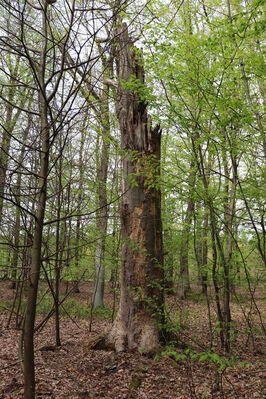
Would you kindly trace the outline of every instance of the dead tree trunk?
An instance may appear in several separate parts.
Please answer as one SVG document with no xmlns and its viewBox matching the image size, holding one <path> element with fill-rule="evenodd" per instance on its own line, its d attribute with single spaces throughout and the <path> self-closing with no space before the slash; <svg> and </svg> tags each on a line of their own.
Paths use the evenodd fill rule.
<svg viewBox="0 0 266 399">
<path fill-rule="evenodd" d="M 127 26 L 123 23 L 119 29 L 119 83 L 117 99 L 117 115 L 120 126 L 123 157 L 122 166 L 123 170 L 121 219 L 122 239 L 121 274 L 121 295 L 118 313 L 108 337 L 107 342 L 118 351 L 129 349 L 136 349 L 151 352 L 157 347 L 162 336 L 162 326 L 164 322 L 164 315 L 163 306 L 164 302 L 163 281 L 164 276 L 163 267 L 161 209 L 161 194 L 158 185 L 160 170 L 160 149 L 161 133 L 159 125 L 152 129 L 150 118 L 147 113 L 146 103 L 140 92 L 145 92 L 143 62 L 128 37 Z"/>
</svg>

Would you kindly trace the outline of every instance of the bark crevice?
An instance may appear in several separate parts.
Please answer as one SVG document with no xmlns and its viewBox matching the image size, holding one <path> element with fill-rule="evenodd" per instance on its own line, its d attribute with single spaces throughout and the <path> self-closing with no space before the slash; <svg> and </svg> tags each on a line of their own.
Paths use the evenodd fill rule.
<svg viewBox="0 0 266 399">
<path fill-rule="evenodd" d="M 160 159 L 161 131 L 159 126 L 153 128 L 147 112 L 147 104 L 144 99 L 145 87 L 143 61 L 138 51 L 133 48 L 128 33 L 126 24 L 121 24 L 118 30 L 119 44 L 118 49 L 119 71 L 119 81 L 117 97 L 117 117 L 119 121 L 121 133 L 122 163 L 123 176 L 122 185 L 121 228 L 122 234 L 121 277 L 121 295 L 118 313 L 112 328 L 108 334 L 106 340 L 107 346 L 112 347 L 118 352 L 126 350 L 138 350 L 142 352 L 154 352 L 160 343 L 161 330 L 164 323 L 164 294 L 163 290 L 164 280 L 162 241 L 161 206 L 161 194 L 159 185 L 160 169 Z"/>
</svg>

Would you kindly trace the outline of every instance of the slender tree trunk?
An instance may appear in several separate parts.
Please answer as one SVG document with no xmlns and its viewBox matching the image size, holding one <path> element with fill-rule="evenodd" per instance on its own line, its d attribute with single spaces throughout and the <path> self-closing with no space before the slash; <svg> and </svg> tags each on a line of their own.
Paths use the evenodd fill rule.
<svg viewBox="0 0 266 399">
<path fill-rule="evenodd" d="M 44 77 L 46 58 L 47 39 L 46 20 L 46 5 L 42 14 L 43 44 L 42 51 L 40 57 L 40 70 L 39 79 L 40 89 L 39 93 L 40 103 L 41 153 L 40 169 L 38 181 L 39 195 L 35 221 L 33 240 L 32 257 L 30 271 L 28 278 L 27 295 L 26 308 L 24 324 L 24 399 L 35 399 L 35 378 L 34 355 L 34 327 L 36 311 L 36 303 L 40 271 L 43 228 L 47 191 L 47 179 L 49 164 L 49 129 L 47 103 L 45 96 L 45 88 Z"/>
<path fill-rule="evenodd" d="M 15 91 L 14 87 L 15 83 L 12 77 L 10 84 L 11 88 L 8 93 L 8 99 L 9 103 L 6 106 L 6 119 L 2 129 L 2 138 L 0 150 L 0 211 L 0 223 L 1 225 L 3 212 L 4 193 L 6 184 L 6 180 L 9 155 L 12 133 L 21 113 L 20 108 L 13 116 L 14 110 L 12 106 L 12 102 L 14 101 Z M 25 100 L 21 102 L 20 106 L 23 106 Z"/>
<path fill-rule="evenodd" d="M 111 288 L 113 291 L 114 299 L 116 299 L 116 290 L 119 286 L 119 271 L 120 249 L 121 233 L 119 216 L 120 212 L 120 208 L 121 204 L 118 200 L 112 208 L 112 222 L 113 220 L 112 229 L 112 236 L 113 236 L 111 253 L 112 265 L 110 277 Z M 120 162 L 118 160 L 118 154 L 116 154 L 115 166 L 114 166 L 112 179 L 113 181 L 113 185 L 111 191 L 111 198 L 117 197 L 119 194 L 119 188 L 121 182 L 119 176 L 119 166 Z"/>
<path fill-rule="evenodd" d="M 101 158 L 100 167 L 97 174 L 98 194 L 98 205 L 99 209 L 97 213 L 97 227 L 98 239 L 96 248 L 95 261 L 95 280 L 94 295 L 93 308 L 104 307 L 104 295 L 105 273 L 104 261 L 106 236 L 107 226 L 108 212 L 107 205 L 107 192 L 106 188 L 107 180 L 107 175 L 109 152 L 109 138 L 105 136 L 104 132 L 103 138 Z"/>
<path fill-rule="evenodd" d="M 87 112 L 81 128 L 81 138 L 79 152 L 79 159 L 78 164 L 79 174 L 78 197 L 77 214 L 80 215 L 82 206 L 83 195 L 84 175 L 85 168 L 84 167 L 83 156 L 84 146 L 86 134 L 86 126 L 88 118 Z M 75 266 L 76 270 L 79 270 L 79 264 L 81 256 L 80 240 L 81 238 L 82 232 L 81 217 L 78 215 L 76 223 L 76 237 L 75 262 Z M 75 283 L 74 290 L 75 293 L 79 293 L 78 279 L 73 283 Z"/>
<path fill-rule="evenodd" d="M 205 201 L 206 205 L 209 209 L 210 221 L 212 244 L 213 254 L 212 275 L 215 292 L 215 298 L 220 331 L 220 338 L 222 347 L 226 347 L 226 350 L 229 351 L 229 332 L 230 332 L 228 319 L 230 321 L 230 296 L 229 299 L 229 303 L 227 300 L 227 312 L 228 318 L 225 324 L 224 323 L 223 313 L 222 311 L 220 299 L 220 289 L 218 284 L 217 273 L 217 265 L 218 255 L 217 248 L 221 259 L 222 266 L 224 269 L 225 261 L 224 254 L 217 225 L 215 210 L 212 197 L 209 193 L 209 182 L 207 177 L 208 173 L 205 167 L 203 154 L 201 145 L 198 143 L 199 135 L 198 131 L 195 129 L 192 139 L 193 152 L 194 152 L 199 174 L 202 178 L 203 185 L 205 193 Z"/>
<path fill-rule="evenodd" d="M 192 215 L 194 207 L 194 199 L 190 198 L 189 200 L 184 223 L 184 227 L 182 233 L 182 237 L 180 251 L 180 298 L 185 300 L 187 294 L 190 290 L 189 271 L 188 263 L 189 243 L 189 236 L 191 227 L 192 219 Z"/>
<path fill-rule="evenodd" d="M 22 181 L 21 167 L 23 160 L 25 152 L 25 145 L 29 132 L 31 124 L 31 119 L 32 118 L 28 117 L 28 124 L 25 130 L 23 139 L 23 143 L 19 157 L 18 164 L 19 164 L 16 186 L 15 194 L 16 206 L 16 216 L 14 234 L 14 247 L 12 260 L 11 289 L 16 289 L 16 282 L 18 265 L 19 253 L 20 231 L 20 215 L 21 209 L 20 211 L 21 198 L 20 200 L 21 192 L 21 179 Z"/>
<path fill-rule="evenodd" d="M 121 295 L 118 313 L 108 337 L 106 341 L 118 351 L 129 349 L 136 349 L 151 352 L 159 345 L 164 319 L 164 294 L 163 290 L 164 280 L 162 245 L 161 195 L 158 183 L 160 168 L 160 144 L 161 134 L 159 126 L 152 128 L 150 119 L 147 114 L 146 104 L 140 97 L 137 90 L 127 90 L 120 84 L 118 89 L 117 106 L 117 114 L 120 125 L 123 156 L 122 167 L 123 169 L 121 222 L 122 236 L 121 279 Z M 123 23 L 119 28 L 119 78 L 128 83 L 133 76 L 140 85 L 144 85 L 144 73 L 140 57 L 133 48 L 127 32 L 127 26 Z"/>
<path fill-rule="evenodd" d="M 19 197 L 20 197 L 21 175 L 19 175 L 17 181 L 16 195 L 18 196 L 17 202 L 15 223 L 14 234 L 13 250 L 12 263 L 11 282 L 10 286 L 11 290 L 16 288 L 16 284 L 18 267 L 19 252 L 20 230 L 20 208 L 19 210 L 20 201 Z"/>
<path fill-rule="evenodd" d="M 109 139 L 110 131 L 108 110 L 108 106 L 105 112 L 105 118 L 103 126 L 105 129 L 103 128 L 101 157 L 100 164 L 97 174 L 97 181 L 98 207 L 96 227 L 97 227 L 98 239 L 96 247 L 95 260 L 95 280 L 93 304 L 93 308 L 104 307 L 104 296 L 105 274 L 104 260 L 107 225 L 108 214 L 107 203 L 107 191 L 106 187 L 107 181 L 108 161 L 109 157 Z"/>
<path fill-rule="evenodd" d="M 99 235 L 96 248 L 95 263 L 95 282 L 93 304 L 93 308 L 104 307 L 104 296 L 105 274 L 105 267 L 104 262 L 107 226 L 108 220 L 107 197 L 107 178 L 110 147 L 110 133 L 109 100 L 109 87 L 107 84 L 103 91 L 101 98 L 100 113 L 99 117 L 102 134 L 102 144 L 100 162 L 97 172 L 97 188 L 98 204 L 97 221 L 96 226 L 98 235 Z M 103 80 L 105 81 L 111 77 L 113 73 L 113 51 L 111 51 L 111 55 L 108 60 L 102 55 Z M 103 54 L 103 48 L 99 48 L 101 54 Z"/>
<path fill-rule="evenodd" d="M 202 219 L 200 209 L 201 204 L 200 203 L 196 204 L 195 203 L 194 222 L 194 251 L 197 265 L 198 273 L 198 283 L 201 284 L 201 271 L 202 251 Z"/>
<path fill-rule="evenodd" d="M 165 290 L 165 294 L 171 295 L 175 295 L 176 294 L 174 288 L 174 252 L 172 247 L 168 252 L 164 254 L 164 260 L 165 280 L 165 286 L 164 284 Z M 172 232 L 170 227 L 164 229 L 164 242 L 172 242 Z"/>
<path fill-rule="evenodd" d="M 203 222 L 202 239 L 202 260 L 201 275 L 202 291 L 205 295 L 207 292 L 207 285 L 208 273 L 207 269 L 208 259 L 208 245 L 207 241 L 208 233 L 208 223 L 209 215 L 207 209 L 205 208 L 204 218 Z"/>
<path fill-rule="evenodd" d="M 207 266 L 207 256 L 208 252 L 207 241 L 208 215 L 209 217 L 208 212 L 205 206 L 204 212 L 203 219 L 199 216 L 199 212 L 197 212 L 196 222 L 196 226 L 197 226 L 195 235 L 196 239 L 195 246 L 195 254 L 197 262 L 198 268 L 198 280 L 201 285 L 203 294 L 207 294 L 207 279 L 208 275 Z"/>
<path fill-rule="evenodd" d="M 62 191 L 62 178 L 61 180 L 62 172 L 62 155 L 59 160 L 58 180 L 57 185 L 57 192 L 56 215 L 57 220 L 56 225 L 56 232 L 55 255 L 55 282 L 54 295 L 55 317 L 55 331 L 56 345 L 61 347 L 60 332 L 60 327 L 59 304 L 59 300 L 60 302 L 59 293 L 60 284 L 61 264 L 60 259 L 62 255 L 62 250 L 61 246 L 60 241 L 63 238 L 60 233 L 61 227 L 60 219 L 61 215 L 61 211 L 62 201 L 61 197 Z M 62 152 L 62 146 L 61 149 Z"/>
<path fill-rule="evenodd" d="M 240 65 L 241 69 L 242 77 L 244 84 L 244 86 L 248 103 L 251 109 L 255 116 L 258 126 L 260 132 L 262 137 L 263 145 L 264 156 L 266 159 L 266 146 L 265 131 L 262 120 L 263 120 L 260 114 L 256 109 L 253 103 L 250 92 L 249 83 L 248 79 L 246 75 L 244 62 L 242 61 Z"/>
<path fill-rule="evenodd" d="M 228 352 L 230 348 L 230 326 L 231 318 L 230 305 L 231 279 L 230 277 L 231 261 L 233 250 L 233 222 L 235 209 L 235 205 L 237 182 L 237 163 L 234 155 L 231 156 L 233 169 L 233 175 L 231 180 L 229 174 L 228 162 L 226 154 L 224 152 L 223 156 L 224 166 L 224 175 L 226 179 L 225 186 L 225 214 L 224 218 L 225 232 L 225 249 L 224 260 L 223 264 L 224 270 L 224 318 L 226 337 L 225 345 Z M 231 190 L 229 188 L 229 181 L 232 181 Z"/>
<path fill-rule="evenodd" d="M 190 167 L 189 183 L 190 187 L 189 192 L 188 204 L 185 217 L 181 240 L 180 255 L 180 298 L 185 299 L 187 294 L 190 290 L 189 271 L 188 261 L 189 249 L 189 239 L 191 227 L 194 208 L 194 192 L 193 194 L 195 184 L 196 174 L 194 166 L 194 162 L 192 160 Z"/>
<path fill-rule="evenodd" d="M 39 195 L 38 206 L 36 215 L 33 241 L 32 256 L 30 271 L 30 275 L 28 276 L 27 297 L 24 327 L 24 399 L 35 399 L 35 383 L 34 360 L 34 345 L 33 341 L 35 316 L 36 312 L 36 303 L 40 270 L 41 259 L 42 237 L 44 216 L 46 199 L 46 184 L 48 169 L 49 143 L 48 125 L 45 100 L 41 98 L 41 122 L 42 150 L 41 163 L 39 177 Z"/>
<path fill-rule="evenodd" d="M 10 122 L 12 119 L 12 113 L 13 107 L 9 103 L 6 107 L 6 121 L 5 125 L 3 129 L 3 133 L 1 145 L 0 158 L 0 225 L 2 222 L 3 206 L 4 198 L 4 194 L 6 181 L 6 177 L 8 161 L 8 156 L 10 147 L 11 137 L 11 131 Z M 10 102 L 10 97 L 9 100 Z"/>
</svg>

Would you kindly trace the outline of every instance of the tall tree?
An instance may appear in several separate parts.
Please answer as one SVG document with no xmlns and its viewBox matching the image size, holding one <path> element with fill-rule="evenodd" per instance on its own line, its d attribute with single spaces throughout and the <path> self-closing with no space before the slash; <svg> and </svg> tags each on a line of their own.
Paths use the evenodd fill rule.
<svg viewBox="0 0 266 399">
<path fill-rule="evenodd" d="M 180 295 L 181 299 L 185 299 L 187 294 L 190 290 L 189 271 L 188 257 L 189 257 L 189 238 L 191 228 L 192 220 L 195 204 L 194 196 L 194 192 L 196 177 L 196 173 L 193 160 L 190 165 L 189 186 L 188 203 L 185 215 L 181 240 L 180 251 Z"/>
<path fill-rule="evenodd" d="M 161 203 L 161 195 L 158 181 L 160 173 L 160 149 L 161 133 L 159 125 L 152 129 L 151 120 L 147 113 L 143 64 L 140 53 L 133 46 L 128 34 L 127 24 L 123 23 L 118 29 L 119 41 L 118 59 L 119 67 L 119 84 L 117 96 L 117 115 L 121 129 L 122 167 L 123 172 L 121 216 L 122 242 L 121 269 L 121 295 L 118 313 L 107 339 L 108 345 L 113 345 L 117 351 L 122 351 L 128 348 L 149 351 L 153 351 L 159 343 L 164 321 L 164 292 L 163 287 L 164 281 L 162 244 Z"/>
<path fill-rule="evenodd" d="M 12 23 L 6 28 L 14 40 L 1 35 L 1 44 L 5 46 L 6 52 L 10 51 L 18 56 L 25 69 L 31 73 L 32 77 L 30 88 L 35 94 L 32 109 L 22 110 L 33 115 L 34 119 L 32 126 L 36 127 L 31 143 L 26 145 L 28 153 L 35 155 L 38 160 L 38 168 L 30 171 L 29 163 L 25 162 L 23 166 L 23 172 L 28 176 L 31 172 L 36 178 L 37 183 L 35 187 L 27 186 L 29 202 L 33 204 L 33 212 L 26 203 L 25 210 L 33 216 L 31 263 L 27 277 L 26 302 L 26 308 L 22 331 L 22 336 L 24 344 L 24 374 L 25 388 L 24 395 L 25 399 L 33 399 L 35 395 L 34 339 L 34 329 L 36 310 L 36 301 L 42 261 L 42 254 L 45 219 L 45 210 L 49 201 L 48 190 L 53 187 L 49 180 L 52 176 L 51 172 L 56 162 L 61 159 L 65 141 L 62 138 L 62 145 L 55 149 L 56 137 L 64 131 L 61 127 L 71 123 L 80 112 L 81 103 L 75 103 L 80 86 L 88 72 L 88 67 L 94 42 L 94 32 L 80 44 L 76 36 L 76 32 L 73 28 L 76 23 L 75 13 L 81 20 L 85 12 L 76 9 L 76 0 L 71 3 L 65 3 L 43 0 L 37 6 L 27 2 L 21 4 L 17 1 L 12 2 Z M 71 54 L 77 64 L 82 63 L 82 71 L 83 75 L 78 85 L 68 76 L 69 67 L 65 65 L 67 51 L 71 46 L 73 50 Z M 60 199 L 55 220 L 48 221 L 47 226 L 56 223 L 59 231 L 61 214 L 62 197 Z M 14 84 L 27 88 L 28 82 L 22 73 L 17 78 Z M 58 303 L 58 288 L 60 259 L 56 253 L 57 297 Z M 81 48 L 85 48 L 89 41 L 89 56 L 85 58 Z M 52 153 L 54 147 L 54 154 L 53 163 L 48 163 Z M 58 186 L 59 196 L 63 188 L 61 182 Z M 8 12 L 9 8 L 6 2 L 1 2 Z M 57 251 L 60 247 L 59 242 L 60 236 L 57 236 Z M 60 343 L 58 335 L 56 343 Z M 39 18 L 42 22 L 39 28 Z"/>
<path fill-rule="evenodd" d="M 105 262 L 105 255 L 106 237 L 108 218 L 107 182 L 108 166 L 109 160 L 111 133 L 111 129 L 109 105 L 110 100 L 109 85 L 105 84 L 102 93 L 99 97 L 100 100 L 98 114 L 98 119 L 100 124 L 101 140 L 102 141 L 100 158 L 98 162 L 97 171 L 97 185 L 98 209 L 96 213 L 96 225 L 98 236 L 95 257 L 95 283 L 93 299 L 93 307 L 95 308 L 104 306 Z M 108 84 L 108 79 L 112 78 L 113 76 L 114 46 L 112 45 L 109 57 L 106 55 L 100 43 L 98 43 L 99 51 L 101 55 L 103 82 Z"/>
<path fill-rule="evenodd" d="M 25 316 L 23 328 L 24 348 L 24 399 L 35 399 L 35 380 L 34 357 L 34 343 L 33 339 L 36 308 L 36 303 L 40 271 L 42 242 L 43 227 L 46 203 L 47 189 L 47 180 L 49 168 L 50 134 L 50 128 L 48 118 L 48 103 L 45 76 L 46 68 L 48 43 L 47 26 L 47 4 L 45 3 L 41 13 L 42 25 L 41 29 L 43 37 L 39 61 L 40 63 L 38 72 L 36 76 L 39 87 L 39 99 L 41 150 L 41 157 L 38 181 L 38 192 L 37 207 L 35 217 L 35 224 L 33 236 L 33 241 L 32 256 L 27 291 L 27 299 Z"/>
</svg>

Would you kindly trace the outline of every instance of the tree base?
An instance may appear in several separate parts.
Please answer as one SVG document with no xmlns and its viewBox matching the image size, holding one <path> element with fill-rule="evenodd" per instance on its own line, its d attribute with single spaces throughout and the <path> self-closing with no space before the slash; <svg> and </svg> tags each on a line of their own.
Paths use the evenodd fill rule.
<svg viewBox="0 0 266 399">
<path fill-rule="evenodd" d="M 112 328 L 107 335 L 106 340 L 107 346 L 113 348 L 117 352 L 121 352 L 129 350 L 132 351 L 136 350 L 143 354 L 147 354 L 156 353 L 158 349 L 161 345 L 160 341 L 158 328 L 154 324 L 154 322 L 150 320 L 146 320 L 146 322 L 141 323 L 133 323 L 130 329 L 125 327 L 122 322 L 116 321 Z"/>
<path fill-rule="evenodd" d="M 158 353 L 158 349 L 162 347 L 157 329 L 151 324 L 146 324 L 140 328 L 134 330 L 134 332 L 127 331 L 119 325 L 115 323 L 109 332 L 106 333 L 106 335 L 101 335 L 94 338 L 88 342 L 85 346 L 87 350 L 113 350 L 117 352 L 133 351 L 137 351 L 142 354 L 150 355 Z"/>
<path fill-rule="evenodd" d="M 130 347 L 128 344 L 127 335 L 115 336 L 115 332 L 112 328 L 106 335 L 100 335 L 94 338 L 84 345 L 85 351 L 94 350 L 99 350 L 114 351 L 118 353 L 127 351 L 132 352 L 136 351 L 148 357 L 152 357 L 157 354 L 160 354 L 164 349 L 168 342 L 175 343 L 176 348 L 184 350 L 188 348 L 188 345 L 180 340 L 174 333 L 168 333 L 167 337 L 164 336 L 164 339 L 160 341 L 158 340 L 149 341 L 149 346 L 143 347 L 136 344 Z M 151 335 L 148 334 L 144 336 L 146 340 Z"/>
</svg>

